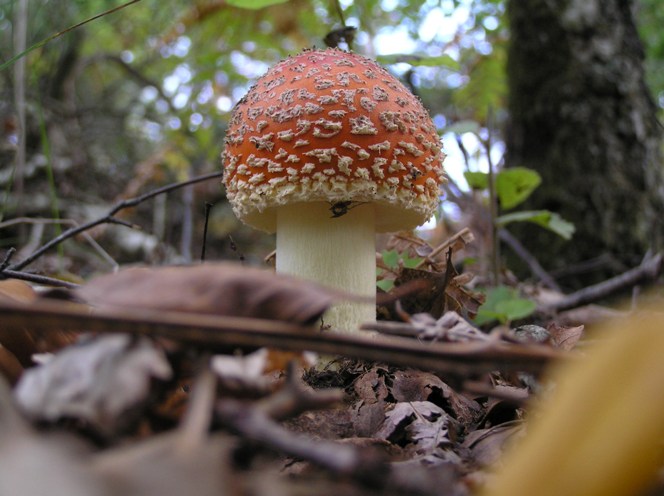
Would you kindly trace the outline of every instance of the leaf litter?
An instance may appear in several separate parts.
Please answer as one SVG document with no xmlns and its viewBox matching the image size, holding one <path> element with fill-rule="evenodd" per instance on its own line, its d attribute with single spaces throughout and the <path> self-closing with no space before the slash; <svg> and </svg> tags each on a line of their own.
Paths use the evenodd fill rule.
<svg viewBox="0 0 664 496">
<path fill-rule="evenodd" d="M 45 353 L 40 364 L 26 362 L 12 394 L 6 386 L 0 387 L 0 435 L 12 441 L 0 444 L 0 459 L 9 458 L 17 446 L 27 447 L 29 458 L 18 457 L 1 469 L 3 483 L 25 488 L 20 494 L 222 494 L 297 494 L 316 484 L 316 494 L 469 494 L 485 466 L 499 458 L 506 442 L 520 432 L 523 403 L 533 392 L 530 383 L 510 368 L 505 351 L 543 363 L 558 355 L 539 350 L 558 347 L 568 353 L 582 336 L 582 328 L 549 327 L 546 343 L 533 345 L 503 333 L 487 334 L 476 328 L 464 316 L 475 314 L 480 301 L 465 285 L 468 277 L 453 270 L 450 249 L 441 262 L 421 243 L 416 248 L 430 269 L 399 269 L 397 287 L 419 278 L 433 283 L 424 291 L 401 297 L 389 311 L 392 321 L 379 321 L 369 327 L 383 334 L 372 341 L 378 351 L 398 338 L 422 348 L 441 346 L 471 360 L 430 372 L 414 359 L 408 366 L 386 354 L 386 362 L 342 357 L 311 368 L 311 357 L 302 360 L 307 340 L 298 354 L 274 359 L 275 348 L 238 346 L 219 356 L 172 333 L 167 338 L 142 334 L 133 320 L 112 335 L 100 330 L 79 334 L 80 328 L 51 328 L 34 312 L 34 328 L 19 319 L 29 337 L 67 334 L 69 342 L 24 346 L 22 357 Z M 335 302 L 354 297 L 299 280 L 232 264 L 213 264 L 190 267 L 136 268 L 96 278 L 68 294 L 61 308 L 87 308 L 89 324 L 96 315 L 140 311 L 150 319 L 173 313 L 240 318 L 295 324 L 298 331 L 314 334 L 322 313 Z M 21 303 L 12 312 L 29 316 L 45 298 L 35 298 L 20 285 L 0 290 L 0 299 Z M 67 483 L 46 476 L 41 481 L 25 481 L 42 464 L 56 467 Z M 0 324 L 0 345 L 16 329 L 9 318 Z M 472 361 L 476 353 L 495 357 L 487 362 Z M 413 241 L 401 239 L 402 248 Z"/>
</svg>

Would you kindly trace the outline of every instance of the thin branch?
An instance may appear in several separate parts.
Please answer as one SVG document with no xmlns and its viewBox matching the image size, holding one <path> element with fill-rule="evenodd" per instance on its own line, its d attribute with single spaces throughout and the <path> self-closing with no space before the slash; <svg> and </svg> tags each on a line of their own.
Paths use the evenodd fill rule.
<svg viewBox="0 0 664 496">
<path fill-rule="evenodd" d="M 172 184 L 159 188 L 137 197 L 120 201 L 113 206 L 107 215 L 76 227 L 71 228 L 61 234 L 44 245 L 22 261 L 9 267 L 9 270 L 18 271 L 22 269 L 33 262 L 47 251 L 68 239 L 94 227 L 101 224 L 108 223 L 114 223 L 132 227 L 134 226 L 113 216 L 123 209 L 134 207 L 156 196 L 193 184 L 222 176 L 224 171 L 220 171 L 196 177 L 187 181 Z"/>
<path fill-rule="evenodd" d="M 200 348 L 212 353 L 239 347 L 268 347 L 292 351 L 308 350 L 322 354 L 377 361 L 400 366 L 413 367 L 465 377 L 497 370 L 539 372 L 552 359 L 562 359 L 568 355 L 547 346 L 510 343 L 500 341 L 484 343 L 421 343 L 414 339 L 391 337 L 382 339 L 333 333 L 317 333 L 311 328 L 285 322 L 218 315 L 207 315 L 147 309 L 126 309 L 111 311 L 97 310 L 91 314 L 89 306 L 72 304 L 64 306 L 60 303 L 43 299 L 27 305 L 0 301 L 3 329 L 28 328 L 45 332 L 64 329 L 108 333 L 126 332 L 131 334 L 161 337 Z"/>
<path fill-rule="evenodd" d="M 47 286 L 58 287 L 69 289 L 75 289 L 79 285 L 62 280 L 36 274 L 8 269 L 0 269 L 0 279 L 9 278 L 21 280 Z"/>
<path fill-rule="evenodd" d="M 10 247 L 7 251 L 4 258 L 0 264 L 0 272 L 6 269 L 9 265 L 11 259 L 16 252 L 16 250 L 14 247 Z"/>
<path fill-rule="evenodd" d="M 423 260 L 418 263 L 415 267 L 417 269 L 426 263 L 434 265 L 436 263 L 435 258 L 440 254 L 460 241 L 465 245 L 473 241 L 474 237 L 470 229 L 466 227 L 433 249 Z"/>
<path fill-rule="evenodd" d="M 3 70 L 34 50 L 42 47 L 57 38 L 63 35 L 88 23 L 105 16 L 114 13 L 142 0 L 130 0 L 129 2 L 110 9 L 89 18 L 52 35 L 45 39 L 20 52 L 1 65 L 0 66 L 0 70 Z"/>
<path fill-rule="evenodd" d="M 346 26 L 346 22 L 342 7 L 339 1 L 340 0 L 331 0 L 334 5 L 336 12 L 339 17 L 342 26 Z"/>
<path fill-rule="evenodd" d="M 507 244 L 528 266 L 531 272 L 547 287 L 556 291 L 560 292 L 561 289 L 552 276 L 544 269 L 536 258 L 525 248 L 521 242 L 505 229 L 499 229 L 498 233 L 500 240 Z"/>
<path fill-rule="evenodd" d="M 204 224 L 202 245 L 200 261 L 204 263 L 206 256 L 206 251 L 207 239 L 209 220 L 211 209 L 215 205 L 209 202 L 205 202 L 205 217 Z"/>
<path fill-rule="evenodd" d="M 8 227 L 12 225 L 23 223 L 28 224 L 63 224 L 70 225 L 75 227 L 80 225 L 75 220 L 71 219 L 59 219 L 22 217 L 18 217 L 4 222 L 0 222 L 0 229 Z M 83 232 L 82 236 L 99 255 L 103 259 L 115 270 L 118 268 L 119 264 L 107 253 L 95 239 L 87 233 Z M 0 264 L 0 274 L 9 264 L 9 260 L 6 260 L 6 263 Z M 125 221 L 119 221 L 113 223 L 128 225 Z M 12 248 L 9 250 L 14 250 L 11 255 L 13 255 L 16 249 Z"/>
<path fill-rule="evenodd" d="M 607 297 L 621 290 L 632 287 L 641 282 L 647 280 L 654 280 L 661 274 L 664 267 L 664 253 L 659 253 L 644 260 L 640 265 L 612 278 L 597 284 L 587 287 L 568 295 L 559 301 L 545 307 L 545 311 L 559 311 L 577 307 L 586 304 L 594 302 Z"/>
<path fill-rule="evenodd" d="M 15 192 L 17 200 L 16 210 L 20 216 L 24 211 L 24 187 L 25 177 L 26 155 L 27 128 L 26 123 L 26 63 L 24 59 L 21 59 L 15 68 L 14 75 L 14 103 L 16 110 L 19 130 L 18 135 L 18 140 L 15 159 L 15 167 L 13 171 L 13 179 Z M 25 51 L 27 35 L 28 0 L 19 0 L 13 25 L 14 33 L 14 41 L 16 48 L 20 51 Z"/>
<path fill-rule="evenodd" d="M 491 130 L 491 114 L 490 112 L 487 122 L 488 135 L 486 140 L 481 140 L 485 148 L 488 166 L 488 179 L 489 201 L 489 206 L 491 221 L 491 241 L 492 245 L 491 262 L 491 272 L 494 285 L 498 285 L 500 281 L 500 245 L 498 235 L 498 228 L 497 224 L 498 212 L 498 201 L 496 187 L 496 176 L 497 172 L 491 156 L 492 139 Z"/>
</svg>

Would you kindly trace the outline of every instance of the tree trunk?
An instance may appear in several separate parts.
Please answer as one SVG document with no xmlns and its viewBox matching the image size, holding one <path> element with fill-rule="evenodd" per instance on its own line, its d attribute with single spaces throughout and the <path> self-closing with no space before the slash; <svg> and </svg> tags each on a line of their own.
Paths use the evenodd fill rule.
<svg viewBox="0 0 664 496">
<path fill-rule="evenodd" d="M 562 282 L 574 286 L 590 283 L 638 263 L 649 249 L 661 249 L 664 233 L 664 185 L 660 152 L 661 129 L 656 117 L 656 109 L 644 81 L 643 50 L 634 22 L 632 0 L 508 0 L 508 11 L 511 33 L 508 66 L 510 123 L 507 130 L 507 166 L 527 166 L 542 174 L 543 183 L 535 192 L 526 208 L 552 210 L 575 224 L 576 232 L 572 240 L 567 242 L 535 226 L 516 226 L 515 232 L 530 251 L 551 271 L 600 257 L 612 261 L 599 271 Z"/>
</svg>

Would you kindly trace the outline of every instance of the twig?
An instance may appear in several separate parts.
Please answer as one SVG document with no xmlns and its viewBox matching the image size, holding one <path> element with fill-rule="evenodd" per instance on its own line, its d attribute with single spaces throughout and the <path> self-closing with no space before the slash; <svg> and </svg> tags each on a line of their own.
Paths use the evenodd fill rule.
<svg viewBox="0 0 664 496">
<path fill-rule="evenodd" d="M 0 269 L 0 279 L 9 278 L 21 280 L 47 286 L 67 288 L 68 289 L 74 289 L 80 286 L 79 285 L 58 279 L 53 278 L 46 276 L 39 275 L 27 272 L 17 271 L 9 269 Z"/>
<path fill-rule="evenodd" d="M 19 217 L 0 223 L 0 229 L 13 225 L 21 223 L 30 224 L 65 224 L 73 226 L 77 226 L 79 225 L 74 219 L 57 219 L 41 218 Z M 99 255 L 102 258 L 115 270 L 119 267 L 118 262 L 111 257 L 92 236 L 85 232 L 81 234 L 83 237 Z M 6 265 L 0 265 L 0 274 L 8 265 L 8 260 Z M 115 223 L 127 225 L 124 221 L 118 220 Z M 9 250 L 15 250 L 13 247 Z"/>
<path fill-rule="evenodd" d="M 242 263 L 246 262 L 245 261 L 245 257 L 244 254 L 239 251 L 238 247 L 233 238 L 231 235 L 228 235 L 229 240 L 230 244 L 230 249 L 238 256 L 238 260 Z M 276 256 L 276 252 L 275 250 L 275 254 Z"/>
<path fill-rule="evenodd" d="M 92 314 L 87 306 L 71 304 L 64 306 L 59 302 L 40 300 L 28 306 L 0 301 L 3 328 L 27 328 L 46 331 L 66 329 L 108 333 L 126 332 L 137 335 L 158 336 L 202 348 L 211 353 L 238 347 L 267 347 L 295 351 L 308 350 L 323 354 L 383 362 L 464 376 L 479 374 L 496 370 L 502 370 L 538 372 L 551 360 L 568 356 L 556 350 L 545 346 L 498 342 L 480 343 L 421 343 L 413 339 L 392 337 L 383 339 L 328 333 L 316 333 L 310 328 L 284 322 L 216 315 L 205 315 L 145 309 L 124 309 L 113 312 L 99 310 Z"/>
<path fill-rule="evenodd" d="M 8 266 L 11 259 L 16 252 L 16 250 L 14 247 L 10 247 L 7 251 L 4 258 L 0 264 L 0 272 L 6 269 Z"/>
<path fill-rule="evenodd" d="M 196 177 L 187 181 L 172 184 L 159 188 L 137 197 L 123 200 L 115 204 L 105 216 L 69 229 L 50 241 L 34 252 L 24 260 L 9 267 L 9 270 L 17 271 L 22 269 L 33 262 L 47 251 L 66 240 L 98 225 L 106 223 L 113 223 L 132 227 L 133 226 L 125 221 L 113 217 L 115 214 L 124 209 L 137 206 L 141 203 L 154 197 L 189 185 L 222 176 L 224 172 L 216 172 Z"/>
<path fill-rule="evenodd" d="M 327 409 L 340 404 L 344 398 L 343 390 L 333 388 L 329 389 L 313 390 L 305 386 L 302 380 L 298 377 L 295 362 L 289 362 L 286 381 L 283 388 L 268 397 L 258 401 L 256 405 L 265 415 L 274 420 L 280 421 L 295 417 L 307 411 Z"/>
<path fill-rule="evenodd" d="M 543 268 L 535 257 L 523 246 L 521 242 L 505 229 L 500 229 L 498 232 L 500 239 L 508 245 L 528 266 L 533 274 L 547 287 L 559 292 L 562 290 L 550 274 Z"/>
<path fill-rule="evenodd" d="M 612 278 L 597 284 L 585 288 L 568 295 L 559 301 L 545 307 L 544 311 L 558 311 L 573 308 L 596 301 L 609 296 L 623 289 L 631 287 L 645 280 L 654 280 L 662 273 L 664 258 L 664 253 L 659 253 L 644 260 L 640 265 Z"/>
<path fill-rule="evenodd" d="M 339 0 L 332 0 L 332 4 L 333 3 L 336 10 L 337 15 L 338 15 L 341 22 L 342 26 L 346 26 L 346 22 L 342 7 L 341 6 Z"/>
<path fill-rule="evenodd" d="M 206 202 L 205 205 L 205 215 L 203 235 L 201 254 L 201 262 L 205 262 L 206 252 L 206 248 L 208 228 L 210 214 L 211 210 L 214 205 L 212 203 Z"/>
<path fill-rule="evenodd" d="M 15 166 L 12 175 L 17 202 L 16 209 L 19 215 L 23 214 L 25 207 L 24 188 L 25 178 L 27 133 L 26 124 L 26 59 L 21 59 L 14 69 L 14 104 L 18 120 L 19 129 L 15 160 Z M 15 46 L 20 53 L 25 51 L 27 35 L 28 11 L 28 0 L 18 0 L 13 27 Z"/>
<path fill-rule="evenodd" d="M 487 122 L 489 123 L 488 127 L 488 135 L 486 140 L 481 140 L 485 148 L 488 166 L 488 178 L 489 206 L 491 222 L 491 241 L 492 245 L 491 262 L 491 272 L 494 285 L 498 285 L 500 281 L 500 245 L 498 237 L 498 228 L 497 224 L 498 212 L 498 201 L 496 187 L 496 168 L 491 156 L 491 149 L 492 143 L 490 126 L 492 117 L 490 112 Z"/>
<path fill-rule="evenodd" d="M 3 70 L 32 51 L 41 47 L 47 44 L 51 41 L 75 29 L 95 20 L 123 9 L 133 4 L 137 3 L 142 0 L 131 0 L 126 3 L 107 10 L 58 32 L 20 52 L 2 64 L 0 66 L 0 70 Z"/>
<path fill-rule="evenodd" d="M 432 250 L 426 257 L 415 266 L 416 270 L 426 263 L 432 264 L 432 265 L 436 263 L 434 259 L 436 257 L 441 253 L 445 251 L 450 247 L 457 243 L 457 241 L 462 240 L 464 244 L 472 242 L 474 237 L 470 229 L 466 227 L 454 235 L 452 236 Z"/>
<path fill-rule="evenodd" d="M 219 402 L 216 410 L 219 420 L 248 439 L 295 457 L 309 461 L 327 469 L 338 475 L 355 478 L 372 484 L 380 484 L 389 468 L 386 463 L 386 459 L 379 455 L 370 456 L 366 450 L 361 450 L 354 446 L 327 440 L 313 440 L 307 437 L 294 433 L 279 425 L 259 410 L 237 400 L 227 399 Z"/>
<path fill-rule="evenodd" d="M 205 443 L 212 420 L 213 411 L 217 380 L 214 374 L 205 363 L 206 367 L 197 375 L 192 388 L 187 408 L 182 418 L 178 432 L 178 441 L 176 445 L 176 451 L 181 455 L 191 455 L 201 448 Z M 204 362 L 208 361 L 209 357 L 204 353 Z"/>
<path fill-rule="evenodd" d="M 339 475 L 347 476 L 374 484 L 384 480 L 385 471 L 389 470 L 384 457 L 376 454 L 369 456 L 369 452 L 356 447 L 327 440 L 312 440 L 304 436 L 291 432 L 275 422 L 309 410 L 329 408 L 343 400 L 343 391 L 336 389 L 317 391 L 310 391 L 305 389 L 295 375 L 294 368 L 291 364 L 286 384 L 281 390 L 270 396 L 253 404 L 231 399 L 224 399 L 218 402 L 215 410 L 220 421 L 249 440 L 256 441 L 294 457 L 312 462 Z"/>
</svg>

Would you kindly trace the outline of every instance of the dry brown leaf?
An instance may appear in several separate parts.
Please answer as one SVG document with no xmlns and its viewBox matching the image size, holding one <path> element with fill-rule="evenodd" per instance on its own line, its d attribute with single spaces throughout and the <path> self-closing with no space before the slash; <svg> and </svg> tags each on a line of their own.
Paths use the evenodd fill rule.
<svg viewBox="0 0 664 496">
<path fill-rule="evenodd" d="M 468 428 L 478 420 L 482 413 L 480 406 L 477 402 L 457 393 L 437 376 L 431 373 L 415 370 L 396 370 L 394 376 L 390 390 L 393 397 L 399 402 L 420 401 L 429 401 L 441 407 L 461 424 Z"/>
<path fill-rule="evenodd" d="M 395 404 L 393 408 L 385 414 L 385 421 L 374 437 L 384 439 L 401 446 L 407 446 L 420 455 L 430 454 L 441 448 L 445 448 L 451 445 L 448 428 L 449 418 L 442 408 L 428 401 L 416 401 L 412 402 L 404 402 Z"/>
<path fill-rule="evenodd" d="M 386 247 L 389 250 L 394 250 L 400 253 L 406 253 L 411 258 L 427 256 L 433 249 L 429 244 L 409 231 L 400 231 L 402 232 L 393 233 L 388 240 Z"/>
<path fill-rule="evenodd" d="M 129 419 L 125 414 L 147 400 L 152 379 L 168 380 L 171 376 L 171 368 L 163 354 L 146 337 L 135 340 L 130 336 L 117 334 L 97 337 L 79 345 L 73 345 L 63 350 L 43 365 L 26 370 L 18 384 L 15 393 L 17 401 L 25 413 L 34 419 L 53 421 L 63 418 L 74 418 L 85 422 L 101 433 L 110 435 L 125 427 Z"/>
<path fill-rule="evenodd" d="M 426 281 L 429 285 L 425 291 L 421 291 L 412 297 L 402 300 L 403 308 L 409 313 L 429 313 L 436 319 L 441 317 L 445 312 L 454 311 L 462 315 L 467 315 L 471 318 L 475 316 L 479 307 L 483 302 L 483 296 L 466 289 L 463 285 L 469 282 L 469 274 L 463 274 L 459 275 L 451 262 L 449 255 L 445 272 L 436 272 L 417 269 L 404 269 L 396 280 L 394 285 L 399 286 L 409 282 L 419 280 Z"/>
<path fill-rule="evenodd" d="M 390 395 L 386 382 L 386 378 L 388 371 L 385 367 L 379 366 L 374 366 L 368 371 L 356 379 L 353 385 L 354 391 L 360 400 L 366 403 L 374 403 L 384 401 Z"/>
<path fill-rule="evenodd" d="M 343 299 L 341 294 L 310 282 L 264 270 L 226 263 L 177 267 L 133 268 L 96 278 L 75 291 L 76 295 L 87 303 L 101 309 L 137 308 L 268 319 L 304 324 L 314 324 L 333 302 Z M 353 299 L 349 294 L 346 299 Z"/>
<path fill-rule="evenodd" d="M 30 285 L 23 281 L 12 279 L 0 281 L 0 298 L 7 299 L 19 302 L 27 303 L 33 300 L 38 296 Z"/>
<path fill-rule="evenodd" d="M 509 422 L 486 429 L 479 429 L 470 433 L 461 445 L 470 450 L 472 459 L 478 466 L 482 467 L 491 465 L 498 461 L 508 445 L 518 436 L 522 435 L 524 431 L 522 422 Z"/>
<path fill-rule="evenodd" d="M 0 319 L 0 346 L 4 347 L 2 368 L 6 369 L 12 361 L 11 354 L 24 369 L 34 364 L 32 358 L 34 354 L 55 351 L 72 342 L 74 338 L 73 333 L 57 332 L 44 334 L 28 329 L 6 329 Z M 5 300 L 22 303 L 30 303 L 36 299 L 37 295 L 30 285 L 21 280 L 10 279 L 0 281 L 0 300 Z"/>
<path fill-rule="evenodd" d="M 23 371 L 23 367 L 16 358 L 14 354 L 0 344 L 0 373 L 10 384 L 14 385 L 18 380 Z"/>
<path fill-rule="evenodd" d="M 547 330 L 550 336 L 551 342 L 554 346 L 563 350 L 568 351 L 573 349 L 583 335 L 584 329 L 584 325 L 576 326 L 573 327 L 561 326 L 555 323 L 551 323 L 547 326 Z"/>
<path fill-rule="evenodd" d="M 5 376 L 13 383 L 16 378 L 11 379 L 12 374 L 17 372 L 14 362 L 14 360 L 18 361 L 21 367 L 28 367 L 31 363 L 31 355 L 36 352 L 35 343 L 30 333 L 25 330 L 8 330 L 3 327 L 0 320 L 0 344 L 3 348 L 2 355 L 2 363 L 1 367 Z M 30 285 L 22 281 L 13 279 L 0 281 L 0 300 L 6 300 L 27 303 L 36 298 L 36 294 Z"/>
</svg>

